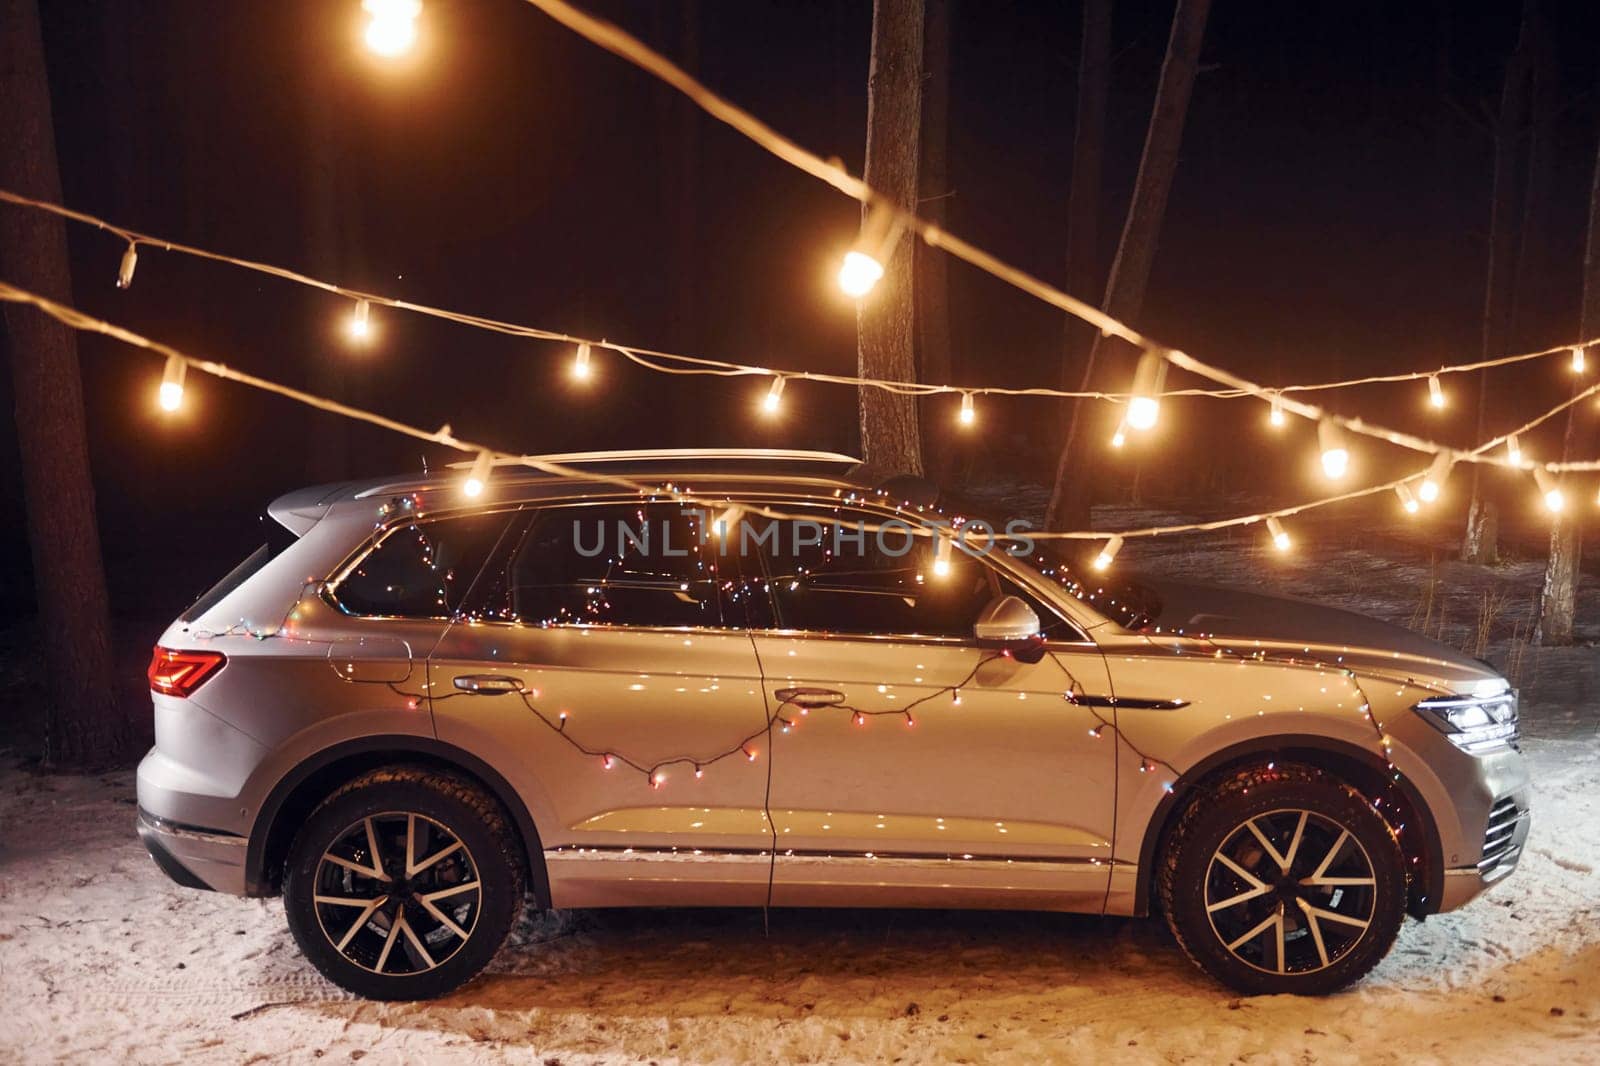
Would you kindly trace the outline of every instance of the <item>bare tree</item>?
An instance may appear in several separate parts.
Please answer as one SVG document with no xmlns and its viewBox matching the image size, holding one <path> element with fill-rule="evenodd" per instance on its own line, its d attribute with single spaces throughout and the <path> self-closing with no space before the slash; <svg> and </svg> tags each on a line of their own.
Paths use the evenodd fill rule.
<svg viewBox="0 0 1600 1066">
<path fill-rule="evenodd" d="M 1533 28 L 1537 15 L 1534 0 L 1524 0 L 1519 38 L 1506 69 L 1499 110 L 1493 132 L 1494 150 L 1487 272 L 1482 328 L 1482 358 L 1489 359 L 1506 353 L 1512 314 L 1512 296 L 1516 273 L 1517 225 L 1515 174 L 1518 145 L 1529 86 Z M 1472 464 L 1470 505 L 1461 551 L 1462 560 L 1486 565 L 1498 560 L 1498 516 L 1495 502 L 1487 497 L 1481 475 L 1481 464 Z M 1480 378 L 1475 439 L 1482 439 L 1486 433 L 1492 376 L 1486 371 Z"/>
<path fill-rule="evenodd" d="M 1141 310 L 1175 170 L 1210 7 L 1210 0 L 1178 0 L 1133 194 L 1106 287 L 1103 309 L 1112 316 L 1125 321 L 1137 318 Z M 1053 529 L 1087 526 L 1090 502 L 1086 437 L 1082 430 L 1084 403 L 1070 402 L 1046 522 Z M 1113 341 L 1097 336 L 1084 362 L 1079 388 L 1090 389 L 1098 363 Z"/>
<path fill-rule="evenodd" d="M 1550 550 L 1541 598 L 1537 639 L 1544 645 L 1570 645 L 1573 641 L 1576 594 L 1581 556 L 1581 520 L 1578 512 L 1557 515 L 1551 531 Z M 1588 229 L 1583 266 L 1583 288 L 1580 312 L 1580 339 L 1586 339 L 1600 332 L 1600 151 L 1597 151 L 1591 194 Z M 1577 404 L 1568 409 L 1562 456 L 1567 460 L 1577 442 Z M 1575 391 L 1582 388 L 1581 380 L 1574 383 Z"/>
<path fill-rule="evenodd" d="M 109 611 L 90 472 L 76 335 L 70 328 L 20 305 L 6 305 L 4 320 L 9 340 L 22 477 L 51 708 L 46 735 L 46 763 L 58 766 L 90 766 L 108 763 L 121 754 L 132 733 L 114 698 Z M 36 0 L 0 0 L 0 149 L 0 187 L 59 203 L 61 188 Z M 52 299 L 72 302 L 64 224 L 50 215 L 13 209 L 0 214 L 0 275 Z"/>
<path fill-rule="evenodd" d="M 920 172 L 920 214 L 937 225 L 944 227 L 951 193 L 948 160 L 948 129 L 950 90 L 950 21 L 954 0 L 926 0 Z M 918 381 L 949 384 L 953 372 L 948 299 L 947 254 L 918 241 L 914 245 L 914 282 L 917 325 Z M 923 400 L 919 414 L 924 435 L 923 452 L 929 474 L 941 482 L 949 479 L 953 455 L 948 396 L 932 396 Z"/>
<path fill-rule="evenodd" d="M 1100 288 L 1099 249 L 1105 129 L 1109 85 L 1111 29 L 1113 0 L 1085 0 L 1082 20 L 1071 177 L 1068 206 L 1066 261 L 1067 291 L 1080 296 Z M 1080 361 L 1089 355 L 1096 330 L 1076 317 L 1068 316 L 1064 325 L 1062 379 L 1063 389 L 1076 388 L 1081 372 Z"/>
<path fill-rule="evenodd" d="M 915 211 L 918 194 L 919 142 L 924 21 L 923 0 L 875 0 L 869 78 L 865 181 L 899 207 Z M 885 276 L 858 308 L 858 363 L 860 376 L 883 379 L 914 380 L 916 372 L 914 339 L 913 256 L 909 241 L 901 240 L 885 264 Z M 861 449 L 866 471 L 881 475 L 923 473 L 916 399 L 870 388 L 860 390 Z"/>
</svg>

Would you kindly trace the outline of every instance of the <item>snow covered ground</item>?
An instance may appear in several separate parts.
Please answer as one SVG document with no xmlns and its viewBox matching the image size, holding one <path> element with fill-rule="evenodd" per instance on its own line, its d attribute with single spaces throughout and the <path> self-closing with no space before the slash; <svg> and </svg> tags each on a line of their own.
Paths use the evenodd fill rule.
<svg viewBox="0 0 1600 1066">
<path fill-rule="evenodd" d="M 298 957 L 277 901 L 247 901 L 175 888 L 155 869 L 133 835 L 132 773 L 85 777 L 35 775 L 10 758 L 0 765 L 0 1062 L 522 1062 L 526 1063 L 827 1061 L 960 1062 L 1077 1060 L 1306 1062 L 1600 1061 L 1600 659 L 1594 647 L 1543 651 L 1525 646 L 1526 623 L 1541 564 L 1529 561 L 1491 570 L 1431 563 L 1427 545 L 1364 528 L 1360 542 L 1301 525 L 1303 551 L 1282 564 L 1263 558 L 1253 538 L 1215 540 L 1203 551 L 1129 545 L 1129 560 L 1177 576 L 1249 583 L 1369 611 L 1471 645 L 1484 629 L 1485 651 L 1518 679 L 1538 791 L 1530 845 L 1516 875 L 1462 911 L 1408 924 L 1391 956 L 1357 988 L 1329 999 L 1238 998 L 1192 969 L 1158 922 L 1034 914 L 879 911 L 772 912 L 769 934 L 758 911 L 593 912 L 528 918 L 487 975 L 444 1000 L 424 1005 L 362 1003 L 329 986 Z M 1600 597 L 1585 588 L 1583 622 L 1590 637 L 1600 625 Z M 1477 622 L 1485 603 L 1501 603 L 1485 627 Z"/>
</svg>

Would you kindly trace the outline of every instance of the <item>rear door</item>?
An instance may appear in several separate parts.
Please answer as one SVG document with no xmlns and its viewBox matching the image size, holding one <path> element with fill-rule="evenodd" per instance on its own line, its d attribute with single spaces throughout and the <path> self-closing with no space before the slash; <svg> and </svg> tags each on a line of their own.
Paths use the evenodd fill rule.
<svg viewBox="0 0 1600 1066">
<path fill-rule="evenodd" d="M 492 762 L 525 796 L 542 838 L 556 907 L 674 903 L 760 904 L 765 898 L 772 834 L 763 807 L 767 775 L 766 718 L 748 611 L 766 609 L 765 595 L 703 537 L 701 517 L 676 505 L 632 501 L 542 507 L 522 515 L 472 591 L 467 616 L 450 626 L 429 663 L 437 736 Z"/>
<path fill-rule="evenodd" d="M 1034 664 L 978 647 L 971 630 L 980 609 L 1001 594 L 1027 594 L 1002 569 L 955 549 L 942 566 L 930 538 L 870 530 L 884 515 L 831 508 L 814 512 L 826 523 L 778 522 L 764 549 L 777 614 L 775 628 L 755 635 L 770 698 L 788 731 L 776 739 L 770 807 L 778 840 L 774 902 L 784 904 L 976 905 L 1101 910 L 1108 882 L 1115 795 L 1114 739 L 1090 732 L 1099 722 L 1088 709 L 1064 698 L 1068 691 L 1106 693 L 1107 671 L 1098 649 L 1069 621 L 1053 613 L 1042 619 L 1051 635 L 1050 654 Z"/>
</svg>

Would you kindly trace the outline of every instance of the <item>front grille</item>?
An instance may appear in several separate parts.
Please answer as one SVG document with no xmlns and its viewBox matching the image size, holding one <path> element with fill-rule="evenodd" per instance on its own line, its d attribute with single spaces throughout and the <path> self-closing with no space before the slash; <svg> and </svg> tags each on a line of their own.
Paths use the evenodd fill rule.
<svg viewBox="0 0 1600 1066">
<path fill-rule="evenodd" d="M 1495 803 L 1491 809 L 1485 835 L 1482 857 L 1477 865 L 1480 874 L 1487 875 L 1501 868 L 1514 865 L 1520 855 L 1521 845 L 1516 842 L 1518 828 L 1524 813 L 1518 806 L 1514 798 L 1507 797 Z"/>
</svg>

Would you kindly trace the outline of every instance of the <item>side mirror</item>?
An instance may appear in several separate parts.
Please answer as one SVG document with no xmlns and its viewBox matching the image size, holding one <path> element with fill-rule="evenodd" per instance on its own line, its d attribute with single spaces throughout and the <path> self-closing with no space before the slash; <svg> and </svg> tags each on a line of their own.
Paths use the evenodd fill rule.
<svg viewBox="0 0 1600 1066">
<path fill-rule="evenodd" d="M 980 647 L 1007 651 L 1020 661 L 1032 663 L 1040 661 L 1044 653 L 1044 641 L 1038 616 L 1022 599 L 1013 595 L 1007 595 L 994 600 L 981 611 L 974 625 L 974 634 Z"/>
</svg>

